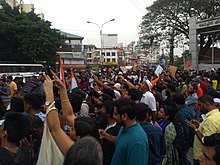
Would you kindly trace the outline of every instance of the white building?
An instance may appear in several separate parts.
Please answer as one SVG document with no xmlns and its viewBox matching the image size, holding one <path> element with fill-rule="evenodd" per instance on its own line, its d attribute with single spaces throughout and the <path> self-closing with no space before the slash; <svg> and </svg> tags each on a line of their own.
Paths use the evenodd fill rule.
<svg viewBox="0 0 220 165">
<path fill-rule="evenodd" d="M 118 45 L 118 35 L 116 34 L 103 34 L 102 37 L 102 48 L 116 48 Z"/>
</svg>

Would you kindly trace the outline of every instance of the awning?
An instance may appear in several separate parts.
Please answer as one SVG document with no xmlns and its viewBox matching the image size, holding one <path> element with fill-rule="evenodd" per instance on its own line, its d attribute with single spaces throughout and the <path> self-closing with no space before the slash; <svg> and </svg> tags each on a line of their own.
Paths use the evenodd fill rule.
<svg viewBox="0 0 220 165">
<path fill-rule="evenodd" d="M 81 69 L 85 69 L 86 67 L 86 65 L 82 64 L 63 64 L 63 68 L 69 69 L 72 68 Z"/>
</svg>

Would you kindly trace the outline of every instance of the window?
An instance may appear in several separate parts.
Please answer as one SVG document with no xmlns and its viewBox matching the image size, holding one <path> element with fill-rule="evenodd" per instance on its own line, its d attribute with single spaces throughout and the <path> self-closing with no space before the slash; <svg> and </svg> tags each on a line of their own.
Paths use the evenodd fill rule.
<svg viewBox="0 0 220 165">
<path fill-rule="evenodd" d="M 116 62 L 116 59 L 114 58 L 113 57 L 112 62 Z"/>
<path fill-rule="evenodd" d="M 114 52 L 112 52 L 112 56 L 115 56 L 117 54 Z"/>
<path fill-rule="evenodd" d="M 107 56 L 110 56 L 110 52 L 107 52 Z"/>
<path fill-rule="evenodd" d="M 110 58 L 107 58 L 107 62 L 110 62 L 111 61 Z"/>
</svg>

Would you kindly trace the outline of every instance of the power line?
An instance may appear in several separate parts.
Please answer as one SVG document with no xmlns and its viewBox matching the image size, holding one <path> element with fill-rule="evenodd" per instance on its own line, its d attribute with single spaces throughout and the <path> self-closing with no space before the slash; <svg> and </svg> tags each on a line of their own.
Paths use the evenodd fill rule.
<svg viewBox="0 0 220 165">
<path fill-rule="evenodd" d="M 136 8 L 143 14 L 145 14 L 141 8 L 139 8 L 139 6 L 135 4 L 133 0 L 131 0 L 131 1 Z"/>
</svg>

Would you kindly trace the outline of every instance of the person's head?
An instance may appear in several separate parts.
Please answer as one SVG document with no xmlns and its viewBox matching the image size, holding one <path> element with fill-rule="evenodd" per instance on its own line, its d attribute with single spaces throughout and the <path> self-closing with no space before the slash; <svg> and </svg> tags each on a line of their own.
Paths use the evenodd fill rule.
<svg viewBox="0 0 220 165">
<path fill-rule="evenodd" d="M 44 126 L 44 122 L 36 115 L 29 114 L 28 117 L 29 121 L 30 119 L 31 127 L 31 131 L 32 139 L 35 140 L 41 140 L 43 135 Z"/>
<path fill-rule="evenodd" d="M 44 99 L 42 95 L 34 93 L 29 93 L 25 95 L 24 98 L 24 109 L 26 112 L 30 112 L 30 110 L 33 110 L 37 112 L 40 112 L 42 107 L 44 103 Z"/>
<path fill-rule="evenodd" d="M 168 83 L 166 86 L 166 91 L 170 96 L 171 94 L 176 92 L 176 88 L 174 84 L 172 83 Z"/>
<path fill-rule="evenodd" d="M 114 111 L 113 101 L 111 100 L 107 100 L 103 103 L 103 107 L 101 109 L 101 113 L 105 116 L 112 118 L 113 118 L 113 109 Z"/>
<path fill-rule="evenodd" d="M 14 97 L 11 99 L 11 103 L 10 108 L 12 111 L 19 112 L 24 112 L 24 101 L 23 100 L 19 98 Z"/>
<path fill-rule="evenodd" d="M 71 138 L 74 140 L 78 140 L 86 136 L 92 136 L 97 139 L 99 139 L 98 126 L 96 122 L 93 118 L 89 117 L 79 117 L 75 119 L 74 126 L 71 130 Z"/>
<path fill-rule="evenodd" d="M 151 121 L 152 111 L 146 104 L 142 103 L 137 103 L 134 107 L 134 108 L 136 112 L 136 117 L 137 121 L 141 122 L 150 121 Z"/>
<path fill-rule="evenodd" d="M 140 100 L 142 96 L 141 92 L 137 89 L 131 88 L 128 89 L 128 95 L 127 93 L 128 97 L 129 98 L 133 101 L 139 101 Z"/>
<path fill-rule="evenodd" d="M 216 108 L 214 101 L 214 99 L 209 95 L 205 95 L 201 96 L 198 100 L 198 105 L 201 109 L 201 113 L 205 114 L 212 110 Z"/>
<path fill-rule="evenodd" d="M 10 112 L 5 115 L 5 120 L 0 128 L 0 138 L 4 139 L 8 142 L 10 143 L 19 144 L 21 139 L 22 139 L 27 136 L 30 135 L 31 131 L 31 124 L 28 118 L 24 115 L 20 113 L 14 112 Z"/>
<path fill-rule="evenodd" d="M 164 120 L 168 119 L 172 121 L 174 120 L 175 115 L 175 111 L 171 106 L 167 105 L 162 105 L 159 110 L 158 113 L 158 118 Z"/>
<path fill-rule="evenodd" d="M 10 76 L 7 76 L 8 81 L 11 82 L 13 79 L 12 75 L 8 75 Z"/>
<path fill-rule="evenodd" d="M 220 134 L 218 133 L 214 133 L 216 134 L 213 134 L 209 136 L 205 136 L 204 139 L 203 153 L 199 158 L 200 165 L 220 165 L 220 158 L 219 160 L 220 154 Z"/>
<path fill-rule="evenodd" d="M 135 120 L 136 112 L 135 114 L 134 104 L 135 106 L 134 102 L 126 98 L 121 98 L 116 101 L 114 101 L 114 118 L 115 118 L 117 122 L 124 124 L 126 124 L 127 121 Z"/>
<path fill-rule="evenodd" d="M 74 93 L 70 93 L 69 92 L 68 97 L 73 108 L 74 113 L 78 113 L 80 111 L 83 100 L 83 97 L 82 99 L 81 95 L 78 94 L 73 92 Z"/>
<path fill-rule="evenodd" d="M 148 80 L 146 80 L 142 82 L 141 85 L 140 90 L 144 93 L 148 91 L 150 91 L 150 90 L 152 86 L 152 83 Z"/>
<path fill-rule="evenodd" d="M 198 87 L 195 83 L 194 85 L 190 85 L 189 88 L 189 93 L 192 94 L 197 93 Z"/>
<path fill-rule="evenodd" d="M 95 138 L 91 137 L 88 136 L 83 138 L 78 141 L 70 148 L 65 157 L 64 164 L 65 165 L 102 165 L 103 163 L 103 155 L 101 146 L 97 140 Z"/>
<path fill-rule="evenodd" d="M 175 103 L 177 106 L 178 107 L 185 104 L 185 98 L 184 94 L 180 93 L 176 93 L 174 96 L 174 98 L 173 98 Z"/>
</svg>

